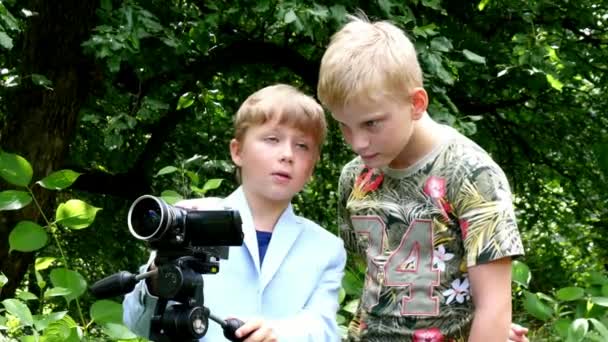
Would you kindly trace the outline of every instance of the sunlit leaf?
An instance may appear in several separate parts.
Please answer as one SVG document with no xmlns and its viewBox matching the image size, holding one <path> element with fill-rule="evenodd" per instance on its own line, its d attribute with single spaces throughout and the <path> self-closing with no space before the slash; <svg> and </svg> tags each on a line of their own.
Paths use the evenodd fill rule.
<svg viewBox="0 0 608 342">
<path fill-rule="evenodd" d="M 585 292 L 584 289 L 577 287 L 567 287 L 561 289 L 556 292 L 556 296 L 559 300 L 566 301 L 572 301 L 580 299 L 583 297 Z"/>
<path fill-rule="evenodd" d="M 531 273 L 528 266 L 524 263 L 517 260 L 514 260 L 512 264 L 512 280 L 516 283 L 522 286 L 527 288 L 529 283 L 531 279 Z"/>
<path fill-rule="evenodd" d="M 103 323 L 102 328 L 103 332 L 111 338 L 115 340 L 124 340 L 133 339 L 138 337 L 132 333 L 126 326 L 122 324 L 112 323 Z"/>
<path fill-rule="evenodd" d="M 22 325 L 29 326 L 33 325 L 33 318 L 29 308 L 24 303 L 19 300 L 15 299 L 5 299 L 2 303 L 7 311 L 14 316 L 17 317 Z"/>
<path fill-rule="evenodd" d="M 35 270 L 39 270 L 38 271 L 46 269 L 57 259 L 54 257 L 38 257 L 40 258 L 36 258 L 35 265 Z"/>
<path fill-rule="evenodd" d="M 78 297 L 83 294 L 86 290 L 87 286 L 87 282 L 79 273 L 75 271 L 62 268 L 58 268 L 52 270 L 50 274 L 51 281 L 55 287 L 61 287 L 69 289 L 71 292 L 71 294 L 65 296 L 66 300 L 70 301 Z"/>
<path fill-rule="evenodd" d="M 81 174 L 67 169 L 66 170 L 62 170 L 51 173 L 50 175 L 39 181 L 36 183 L 47 189 L 54 190 L 62 190 L 72 185 L 77 179 Z"/>
<path fill-rule="evenodd" d="M 37 330 L 41 331 L 45 329 L 52 323 L 60 320 L 64 318 L 67 313 L 67 311 L 62 311 L 58 312 L 52 312 L 47 314 L 41 315 L 35 315 L 33 316 L 34 320 L 34 325 Z"/>
<path fill-rule="evenodd" d="M 177 167 L 173 166 L 167 166 L 165 167 L 164 167 L 160 170 L 157 172 L 156 176 L 158 176 L 168 174 L 175 172 L 179 170 Z"/>
<path fill-rule="evenodd" d="M 167 203 L 172 205 L 183 199 L 184 198 L 180 194 L 173 190 L 166 190 L 162 192 L 160 197 L 167 202 Z"/>
<path fill-rule="evenodd" d="M 527 291 L 524 291 L 525 300 L 524 301 L 524 307 L 528 313 L 537 318 L 541 320 L 545 321 L 551 318 L 553 314 L 552 308 L 543 303 L 536 295 Z"/>
<path fill-rule="evenodd" d="M 207 191 L 219 188 L 223 180 L 224 179 L 208 179 L 203 187 L 203 191 L 206 193 Z"/>
<path fill-rule="evenodd" d="M 92 224 L 96 216 L 96 214 L 101 208 L 94 207 L 81 200 L 73 199 L 59 205 L 56 211 L 56 221 L 69 228 L 74 229 L 82 229 L 87 227 Z"/>
<path fill-rule="evenodd" d="M 9 235 L 9 241 L 10 251 L 14 250 L 22 252 L 31 252 L 40 249 L 46 245 L 48 240 L 48 235 L 44 228 L 32 221 L 20 221 L 11 232 Z"/>
<path fill-rule="evenodd" d="M 28 192 L 15 190 L 8 190 L 0 192 L 0 211 L 9 210 L 17 210 L 22 208 L 30 204 L 32 200 L 31 196 Z"/>
<path fill-rule="evenodd" d="M 177 110 L 189 108 L 193 104 L 195 99 L 195 95 L 191 92 L 186 92 L 179 98 L 177 106 Z"/>
<path fill-rule="evenodd" d="M 487 62 L 486 61 L 485 57 L 479 55 L 467 49 L 464 49 L 462 52 L 467 59 L 472 62 L 480 64 L 484 64 Z"/>
<path fill-rule="evenodd" d="M 568 335 L 567 340 L 570 341 L 582 341 L 589 329 L 589 324 L 588 320 L 583 318 L 579 318 L 572 322 L 568 331 Z"/>
<path fill-rule="evenodd" d="M 16 296 L 17 298 L 22 300 L 23 301 L 37 300 L 38 298 L 36 295 L 30 292 L 26 291 L 20 291 Z"/>
<path fill-rule="evenodd" d="M 94 302 L 90 309 L 90 315 L 92 319 L 98 323 L 122 323 L 122 319 L 123 313 L 122 305 L 116 302 L 108 300 L 101 300 Z"/>
<path fill-rule="evenodd" d="M 54 288 L 47 289 L 44 294 L 45 299 L 46 298 L 55 297 L 67 296 L 71 294 L 72 290 L 69 289 L 64 287 L 52 287 Z"/>
<path fill-rule="evenodd" d="M 9 183 L 15 185 L 23 187 L 27 186 L 31 182 L 33 171 L 29 162 L 24 158 L 16 154 L 8 153 L 0 150 L 0 176 Z"/>
</svg>

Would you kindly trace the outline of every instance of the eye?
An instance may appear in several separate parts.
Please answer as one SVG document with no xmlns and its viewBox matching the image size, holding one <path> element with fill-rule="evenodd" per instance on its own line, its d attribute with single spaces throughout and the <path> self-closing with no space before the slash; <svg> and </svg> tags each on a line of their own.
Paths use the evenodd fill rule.
<svg viewBox="0 0 608 342">
<path fill-rule="evenodd" d="M 297 143 L 296 145 L 298 149 L 305 150 L 303 151 L 308 151 L 309 149 L 309 148 L 308 144 L 304 143 Z"/>
<path fill-rule="evenodd" d="M 365 122 L 364 121 L 364 126 L 367 127 L 375 127 L 380 123 L 376 120 L 370 120 Z"/>
<path fill-rule="evenodd" d="M 274 136 L 268 136 L 264 138 L 264 141 L 268 142 L 275 143 L 279 141 L 278 137 Z"/>
</svg>

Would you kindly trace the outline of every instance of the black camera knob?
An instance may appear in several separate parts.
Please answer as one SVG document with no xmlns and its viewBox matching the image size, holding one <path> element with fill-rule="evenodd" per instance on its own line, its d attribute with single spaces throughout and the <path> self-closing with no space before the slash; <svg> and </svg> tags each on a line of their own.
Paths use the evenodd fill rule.
<svg viewBox="0 0 608 342">
<path fill-rule="evenodd" d="M 244 322 L 236 318 L 229 318 L 224 321 L 225 323 L 223 326 L 223 331 L 224 335 L 229 341 L 238 342 L 243 341 L 245 340 L 247 336 L 245 336 L 241 338 L 237 338 L 235 335 L 236 329 L 237 331 L 240 327 L 244 325 Z"/>
</svg>

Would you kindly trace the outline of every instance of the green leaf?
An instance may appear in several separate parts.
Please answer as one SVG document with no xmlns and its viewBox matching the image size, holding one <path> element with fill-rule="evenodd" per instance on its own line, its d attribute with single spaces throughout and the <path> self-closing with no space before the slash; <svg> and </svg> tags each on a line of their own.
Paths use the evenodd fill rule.
<svg viewBox="0 0 608 342">
<path fill-rule="evenodd" d="M 354 314 L 356 311 L 359 304 L 359 299 L 354 299 L 349 302 L 342 308 L 343 310 L 352 314 Z"/>
<path fill-rule="evenodd" d="M 570 341 L 582 341 L 589 329 L 589 324 L 588 319 L 580 318 L 573 321 L 568 331 L 568 335 L 567 340 Z"/>
<path fill-rule="evenodd" d="M 87 287 L 87 283 L 85 279 L 78 272 L 70 270 L 63 268 L 58 268 L 51 271 L 50 276 L 51 281 L 55 287 L 61 287 L 69 289 L 72 293 L 69 295 L 64 296 L 68 302 L 80 296 L 85 292 Z"/>
<path fill-rule="evenodd" d="M 64 297 L 69 295 L 73 292 L 69 289 L 64 287 L 52 287 L 54 288 L 47 289 L 44 294 L 44 298 L 59 297 Z"/>
<path fill-rule="evenodd" d="M 346 296 L 346 293 L 343 287 L 341 287 L 339 291 L 339 304 L 341 304 L 344 300 Z"/>
<path fill-rule="evenodd" d="M 31 195 L 27 192 L 23 191 L 11 190 L 4 191 L 0 192 L 0 211 L 11 210 L 17 210 L 22 208 L 30 204 L 32 200 Z"/>
<path fill-rule="evenodd" d="M 45 329 L 52 323 L 60 320 L 64 318 L 67 313 L 67 311 L 61 311 L 59 312 L 52 312 L 48 314 L 40 315 L 35 315 L 33 316 L 34 320 L 34 324 L 35 328 L 39 331 L 41 331 Z"/>
<path fill-rule="evenodd" d="M 467 59 L 472 62 L 480 64 L 484 64 L 487 62 L 486 61 L 485 57 L 479 55 L 467 49 L 464 49 L 462 52 Z"/>
<path fill-rule="evenodd" d="M 601 322 L 596 319 L 592 318 L 589 319 L 589 320 L 593 325 L 596 331 L 602 336 L 604 341 L 608 341 L 608 328 Z"/>
<path fill-rule="evenodd" d="M 101 208 L 94 207 L 81 200 L 73 199 L 59 205 L 56 211 L 56 221 L 69 228 L 74 229 L 82 229 L 87 227 L 92 224 L 96 216 L 96 214 Z"/>
<path fill-rule="evenodd" d="M 57 259 L 54 257 L 38 257 L 40 258 L 36 258 L 35 265 L 35 270 L 39 271 L 42 270 L 46 269 L 51 266 L 51 264 Z"/>
<path fill-rule="evenodd" d="M 604 284 L 601 289 L 602 296 L 608 297 L 608 284 Z"/>
<path fill-rule="evenodd" d="M 561 289 L 556 292 L 556 298 L 562 301 L 574 301 L 583 298 L 585 292 L 584 289 L 577 287 L 567 287 Z"/>
<path fill-rule="evenodd" d="M 73 341 L 73 331 L 77 329 L 78 326 L 74 320 L 70 316 L 66 314 L 60 319 L 56 321 L 51 322 L 45 330 L 45 335 L 46 341 L 70 341 L 71 337 Z"/>
<path fill-rule="evenodd" d="M 160 170 L 158 172 L 155 176 L 158 176 L 168 174 L 175 172 L 179 170 L 177 167 L 173 166 L 167 166 L 165 167 L 164 167 Z"/>
<path fill-rule="evenodd" d="M 21 291 L 15 296 L 19 299 L 26 302 L 32 300 L 37 300 L 38 298 L 36 295 L 30 292 L 26 291 Z"/>
<path fill-rule="evenodd" d="M 8 278 L 3 274 L 5 273 L 0 272 L 0 288 L 2 288 L 7 282 L 8 284 Z"/>
<path fill-rule="evenodd" d="M 15 299 L 5 299 L 2 303 L 8 312 L 19 319 L 19 320 L 22 325 L 29 326 L 33 325 L 33 318 L 31 313 L 28 307 L 24 303 L 19 300 Z"/>
<path fill-rule="evenodd" d="M 490 0 L 481 0 L 478 5 L 478 9 L 479 11 L 483 11 L 488 4 L 489 4 Z"/>
<path fill-rule="evenodd" d="M 448 52 L 452 50 L 453 46 L 451 42 L 448 38 L 444 37 L 437 37 L 432 40 L 430 44 L 432 49 L 437 51 L 444 52 Z"/>
<path fill-rule="evenodd" d="M 0 176 L 9 183 L 17 186 L 26 187 L 30 182 L 32 178 L 33 172 L 31 165 L 26 159 L 16 154 L 13 154 L 0 151 Z"/>
<path fill-rule="evenodd" d="M 285 14 L 284 18 L 284 22 L 287 24 L 289 24 L 296 21 L 298 19 L 293 9 L 291 9 Z"/>
<path fill-rule="evenodd" d="M 531 279 L 531 273 L 528 266 L 524 263 L 517 260 L 512 261 L 512 280 L 516 283 L 526 288 L 527 288 Z"/>
<path fill-rule="evenodd" d="M 48 235 L 44 228 L 32 221 L 20 221 L 11 232 L 9 235 L 9 241 L 10 251 L 15 250 L 22 252 L 31 252 L 40 249 L 46 245 L 48 241 Z"/>
<path fill-rule="evenodd" d="M 171 190 L 166 190 L 162 192 L 160 197 L 167 202 L 167 203 L 172 205 L 183 199 L 184 198 L 180 194 L 175 191 Z"/>
<path fill-rule="evenodd" d="M 38 74 L 32 74 L 31 76 L 32 82 L 36 85 L 38 85 L 50 90 L 52 90 L 51 85 L 52 87 L 52 83 L 46 76 Z"/>
<path fill-rule="evenodd" d="M 572 321 L 571 319 L 563 318 L 556 320 L 553 326 L 554 329 L 560 337 L 565 338 L 567 337 L 570 325 L 571 325 Z"/>
<path fill-rule="evenodd" d="M 130 331 L 127 327 L 122 324 L 112 323 L 104 323 L 102 327 L 103 332 L 111 338 L 115 340 L 122 340 L 133 339 L 138 337 Z"/>
<path fill-rule="evenodd" d="M 608 297 L 591 297 L 590 299 L 593 303 L 604 307 L 608 307 Z"/>
<path fill-rule="evenodd" d="M 194 103 L 195 97 L 193 93 L 191 92 L 186 92 L 179 98 L 177 106 L 177 110 L 184 109 L 188 108 L 189 107 Z"/>
<path fill-rule="evenodd" d="M 546 78 L 550 85 L 555 89 L 561 92 L 564 85 L 564 84 L 552 75 L 550 74 L 546 74 Z"/>
<path fill-rule="evenodd" d="M 212 190 L 219 188 L 223 180 L 224 179 L 208 179 L 203 187 L 203 191 L 206 193 L 207 191 Z"/>
<path fill-rule="evenodd" d="M 122 320 L 123 312 L 122 305 L 116 302 L 108 300 L 101 300 L 94 302 L 90 309 L 90 315 L 93 320 L 98 323 L 116 323 L 121 324 Z"/>
<path fill-rule="evenodd" d="M 44 289 L 46 286 L 46 282 L 38 270 L 35 270 L 36 283 L 40 289 Z"/>
<path fill-rule="evenodd" d="M 65 169 L 67 170 L 62 170 L 51 173 L 50 175 L 39 181 L 36 183 L 49 190 L 62 190 L 71 186 L 82 173 L 78 173 L 71 170 Z"/>
<path fill-rule="evenodd" d="M 538 296 L 534 294 L 524 290 L 525 301 L 524 299 L 524 307 L 529 314 L 541 320 L 545 321 L 549 320 L 552 316 L 553 312 L 552 308 L 543 303 L 538 297 Z"/>
<path fill-rule="evenodd" d="M 7 33 L 3 31 L 0 31 L 0 45 L 5 48 L 5 49 L 10 50 L 13 48 L 13 41 L 11 37 L 7 35 Z"/>
</svg>

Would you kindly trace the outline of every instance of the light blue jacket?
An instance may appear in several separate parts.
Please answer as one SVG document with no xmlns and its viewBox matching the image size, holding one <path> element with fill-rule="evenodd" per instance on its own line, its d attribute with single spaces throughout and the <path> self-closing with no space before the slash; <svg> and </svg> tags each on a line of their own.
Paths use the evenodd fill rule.
<svg viewBox="0 0 608 342">
<path fill-rule="evenodd" d="M 244 241 L 243 246 L 231 247 L 228 260 L 221 260 L 219 274 L 204 274 L 204 291 L 205 305 L 214 314 L 222 318 L 235 317 L 245 321 L 255 318 L 262 318 L 272 322 L 273 328 L 280 341 L 295 342 L 308 342 L 340 341 L 336 320 L 336 313 L 338 309 L 338 295 L 345 266 L 346 254 L 341 240 L 310 220 L 295 215 L 291 205 L 281 215 L 276 225 L 261 268 L 260 264 L 256 234 L 248 204 L 241 187 L 221 202 L 224 206 L 239 210 L 243 223 Z M 123 320 L 130 329 L 141 336 L 148 336 L 151 318 L 157 299 L 148 293 L 145 282 L 141 281 L 132 292 L 126 295 L 123 304 L 124 311 Z M 221 342 L 226 340 L 219 325 L 210 320 L 208 332 L 201 341 Z"/>
</svg>

